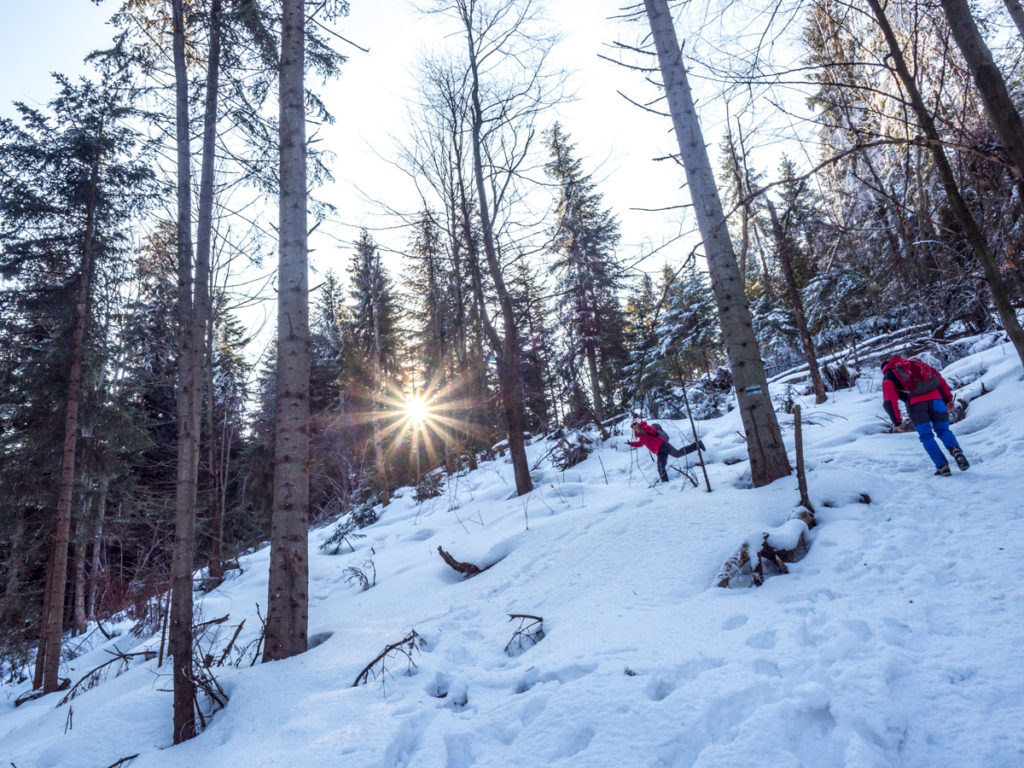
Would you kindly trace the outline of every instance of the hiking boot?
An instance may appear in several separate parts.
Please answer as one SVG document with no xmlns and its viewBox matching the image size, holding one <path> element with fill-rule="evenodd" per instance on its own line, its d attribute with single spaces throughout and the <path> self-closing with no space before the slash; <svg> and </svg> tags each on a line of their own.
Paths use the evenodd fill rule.
<svg viewBox="0 0 1024 768">
<path fill-rule="evenodd" d="M 970 465 L 960 448 L 955 448 L 950 450 L 950 453 L 953 457 L 960 471 L 966 471 Z"/>
<path fill-rule="evenodd" d="M 934 474 L 937 476 L 942 476 L 947 477 L 952 475 L 951 470 L 948 463 L 947 463 L 937 468 Z"/>
</svg>

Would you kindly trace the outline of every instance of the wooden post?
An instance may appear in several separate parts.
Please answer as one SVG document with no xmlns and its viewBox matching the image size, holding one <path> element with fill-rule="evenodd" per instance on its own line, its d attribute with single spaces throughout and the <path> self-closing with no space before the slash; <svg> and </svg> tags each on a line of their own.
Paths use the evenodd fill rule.
<svg viewBox="0 0 1024 768">
<path fill-rule="evenodd" d="M 806 480 L 804 461 L 802 436 L 801 405 L 796 405 L 794 409 L 795 445 L 798 483 L 800 495 L 800 503 L 813 514 L 814 509 L 809 499 Z"/>
</svg>

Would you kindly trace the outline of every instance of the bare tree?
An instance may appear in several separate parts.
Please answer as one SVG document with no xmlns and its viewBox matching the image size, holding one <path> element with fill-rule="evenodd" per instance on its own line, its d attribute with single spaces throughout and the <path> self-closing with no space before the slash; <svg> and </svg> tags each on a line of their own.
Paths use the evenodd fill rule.
<svg viewBox="0 0 1024 768">
<path fill-rule="evenodd" d="M 815 396 L 815 403 L 820 404 L 826 402 L 827 398 L 813 341 L 810 334 L 801 296 L 797 284 L 792 262 L 792 242 L 784 230 L 771 199 L 766 196 L 765 200 L 770 219 L 772 235 L 776 245 L 776 252 L 793 309 L 798 331 L 807 362 Z"/>
<path fill-rule="evenodd" d="M 981 265 L 992 296 L 994 305 L 1021 360 L 1024 365 L 1024 333 L 1017 318 L 1004 281 L 987 240 L 961 193 L 932 114 L 928 111 L 916 82 L 907 65 L 902 50 L 885 13 L 877 0 L 868 0 L 868 4 L 882 32 L 889 50 L 892 65 L 903 86 L 919 125 L 926 139 L 953 215 L 976 258 Z"/>
<path fill-rule="evenodd" d="M 468 241 L 468 265 L 485 334 L 495 356 L 517 494 L 523 495 L 533 489 L 525 453 L 523 391 L 519 368 L 518 315 L 506 282 L 501 243 L 509 210 L 517 201 L 517 183 L 531 154 L 536 135 L 536 116 L 553 102 L 561 88 L 562 76 L 547 73 L 547 55 L 554 40 L 533 32 L 539 17 L 534 0 L 440 0 L 436 5 L 438 12 L 447 13 L 458 19 L 465 40 L 468 137 L 473 189 L 479 226 L 479 239 L 487 275 L 496 298 L 501 322 L 500 332 L 487 315 L 481 266 L 471 236 Z M 468 212 L 471 194 L 464 186 L 459 192 L 466 232 L 471 233 Z"/>
<path fill-rule="evenodd" d="M 273 515 L 264 661 L 283 659 L 307 650 L 308 606 L 309 405 L 310 352 L 308 322 L 306 140 L 304 89 L 305 48 L 304 43 L 305 10 L 303 0 L 283 0 L 281 55 L 279 69 L 279 126 L 280 156 L 278 335 Z"/>
<path fill-rule="evenodd" d="M 743 283 L 727 228 L 725 216 L 693 100 L 667 0 L 645 0 L 645 6 L 657 54 L 673 124 L 702 239 L 747 441 L 753 483 L 759 487 L 789 474 L 790 467 L 770 396 L 759 348 L 753 331 Z"/>
</svg>

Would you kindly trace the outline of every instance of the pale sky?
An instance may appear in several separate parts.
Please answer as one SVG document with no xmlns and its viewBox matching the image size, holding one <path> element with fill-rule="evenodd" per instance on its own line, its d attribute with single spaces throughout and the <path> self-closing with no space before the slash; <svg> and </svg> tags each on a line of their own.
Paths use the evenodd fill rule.
<svg viewBox="0 0 1024 768">
<path fill-rule="evenodd" d="M 615 90 L 622 90 L 639 99 L 650 95 L 640 75 L 597 58 L 616 39 L 632 42 L 637 34 L 622 22 L 607 19 L 619 12 L 622 0 L 548 0 L 548 17 L 564 38 L 556 50 L 555 63 L 577 71 L 571 80 L 578 100 L 562 108 L 557 116 L 575 140 L 587 171 L 594 173 L 607 204 L 619 217 L 622 224 L 621 257 L 630 261 L 679 231 L 679 213 L 634 213 L 630 207 L 659 208 L 683 203 L 681 170 L 666 162 L 656 163 L 651 159 L 675 151 L 669 123 L 628 104 Z M 396 237 L 393 247 L 402 248 L 406 236 L 388 235 L 389 224 L 357 191 L 403 206 L 402 200 L 414 201 L 409 181 L 377 156 L 394 156 L 394 138 L 402 136 L 407 118 L 405 100 L 414 90 L 413 67 L 423 47 L 436 44 L 430 22 L 416 12 L 407 0 L 351 0 L 351 14 L 337 24 L 340 32 L 369 50 L 368 54 L 341 44 L 349 59 L 340 78 L 321 88 L 339 123 L 324 132 L 325 144 L 335 150 L 337 186 L 323 194 L 338 206 L 341 225 L 333 225 L 336 238 L 351 241 L 358 226 L 368 226 L 383 244 Z M 83 70 L 82 58 L 90 51 L 108 44 L 114 30 L 105 23 L 118 6 L 118 0 L 108 0 L 98 6 L 89 0 L 1 0 L 0 58 L 5 74 L 0 80 L 0 115 L 13 116 L 12 100 L 21 100 L 33 105 L 45 104 L 54 92 L 50 71 L 75 74 Z M 316 253 L 313 264 L 325 269 L 327 253 Z M 681 246 L 666 251 L 665 258 L 684 251 Z M 661 255 L 647 268 L 656 270 L 663 260 Z M 709 135 L 709 143 L 717 144 L 719 136 Z M 347 262 L 347 252 L 338 267 Z"/>
</svg>

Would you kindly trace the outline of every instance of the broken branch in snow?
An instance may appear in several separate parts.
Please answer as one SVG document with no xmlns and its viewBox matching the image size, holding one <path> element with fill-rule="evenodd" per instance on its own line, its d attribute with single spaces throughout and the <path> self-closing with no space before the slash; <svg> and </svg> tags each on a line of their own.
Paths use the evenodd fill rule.
<svg viewBox="0 0 1024 768">
<path fill-rule="evenodd" d="M 390 656 L 404 656 L 408 663 L 410 672 L 416 665 L 413 659 L 413 653 L 423 647 L 425 641 L 415 630 L 411 630 L 409 634 L 400 641 L 390 644 L 369 663 L 363 669 L 357 676 L 351 687 L 356 687 L 361 684 L 368 683 L 371 675 L 376 679 L 380 676 L 382 680 L 387 671 L 386 662 Z M 379 664 L 379 670 L 373 669 Z"/>
<path fill-rule="evenodd" d="M 509 614 L 509 621 L 519 619 L 520 623 L 504 650 L 507 655 L 516 656 L 534 645 L 544 638 L 543 617 L 525 614 Z"/>
<path fill-rule="evenodd" d="M 457 561 L 439 545 L 437 549 L 443 559 L 451 568 L 467 577 L 473 576 L 481 572 L 482 569 L 472 563 Z"/>
<path fill-rule="evenodd" d="M 99 673 L 110 665 L 120 661 L 125 665 L 118 673 L 119 674 L 130 667 L 130 659 L 142 655 L 147 661 L 156 657 L 156 652 L 149 650 L 130 653 L 121 652 L 115 647 L 114 651 L 107 649 L 107 653 L 112 654 L 112 658 L 92 669 L 70 688 L 63 698 L 56 704 L 59 708 L 74 698 L 79 693 L 89 689 L 100 682 L 100 677 Z"/>
</svg>

